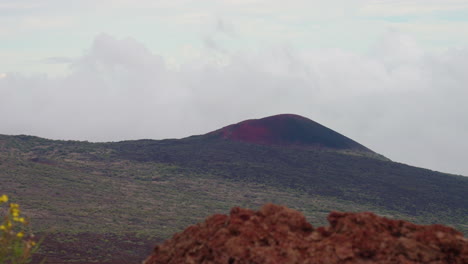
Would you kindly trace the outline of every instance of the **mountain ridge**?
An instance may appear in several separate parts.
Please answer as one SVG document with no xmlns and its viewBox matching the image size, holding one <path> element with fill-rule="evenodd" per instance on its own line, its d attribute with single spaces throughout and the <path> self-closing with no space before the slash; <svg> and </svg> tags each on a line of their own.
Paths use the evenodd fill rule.
<svg viewBox="0 0 468 264">
<path fill-rule="evenodd" d="M 468 233 L 468 214 L 468 177 L 446 174 L 394 162 L 371 155 L 364 155 L 352 149 L 336 149 L 325 147 L 270 144 L 233 140 L 211 133 L 179 139 L 153 140 L 139 140 L 99 143 L 76 141 L 50 140 L 32 136 L 0 136 L 0 190 L 22 205 L 24 213 L 28 213 L 39 233 L 53 228 L 54 232 L 43 245 L 45 252 L 53 252 L 54 257 L 60 256 L 59 251 L 65 251 L 67 258 L 61 262 L 88 263 L 118 263 L 107 254 L 118 251 L 129 257 L 127 263 L 140 262 L 148 253 L 142 253 L 139 237 L 151 237 L 152 241 L 167 239 L 170 235 L 215 213 L 226 213 L 232 207 L 239 206 L 255 209 L 267 203 L 281 204 L 303 212 L 309 220 L 317 224 L 325 224 L 326 214 L 331 211 L 367 211 L 420 224 L 442 223 Z M 109 239 L 116 240 L 121 239 L 128 242 L 109 245 Z M 135 248 L 129 253 L 128 247 Z"/>
<path fill-rule="evenodd" d="M 238 123 L 229 125 L 217 130 L 207 133 L 209 135 L 216 135 L 221 138 L 236 141 L 267 145 L 315 147 L 320 148 L 326 148 L 344 150 L 344 149 L 374 153 L 366 147 L 343 135 L 320 124 L 312 120 L 296 114 L 280 114 L 262 118 L 245 120 Z"/>
</svg>

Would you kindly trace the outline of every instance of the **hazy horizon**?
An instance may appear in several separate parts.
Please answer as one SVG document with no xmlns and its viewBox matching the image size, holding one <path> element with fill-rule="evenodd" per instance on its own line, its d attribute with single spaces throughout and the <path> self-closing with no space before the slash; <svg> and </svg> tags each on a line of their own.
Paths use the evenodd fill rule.
<svg viewBox="0 0 468 264">
<path fill-rule="evenodd" d="M 468 164 L 465 157 L 468 149 L 468 104 L 468 2 L 459 0 L 435 1 L 412 0 L 408 1 L 370 0 L 340 1 L 270 1 L 262 0 L 174 1 L 85 0 L 75 4 L 56 0 L 20 1 L 2 0 L 0 4 L 0 23 L 8 27 L 0 27 L 0 134 L 25 134 L 53 139 L 86 140 L 94 142 L 145 139 L 179 138 L 208 132 L 243 120 L 284 113 L 299 114 L 334 130 L 395 161 L 448 173 L 468 175 Z"/>
</svg>

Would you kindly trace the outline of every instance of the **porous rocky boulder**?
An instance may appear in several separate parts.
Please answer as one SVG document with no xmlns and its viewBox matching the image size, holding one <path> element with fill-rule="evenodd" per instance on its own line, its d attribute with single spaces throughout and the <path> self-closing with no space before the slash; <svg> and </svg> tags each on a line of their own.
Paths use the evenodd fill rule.
<svg viewBox="0 0 468 264">
<path fill-rule="evenodd" d="M 349 213 L 333 212 L 328 215 L 330 226 L 315 228 L 307 222 L 304 216 L 299 212 L 282 206 L 267 204 L 259 212 L 236 207 L 232 209 L 229 216 L 217 214 L 210 217 L 204 222 L 190 227 L 161 244 L 156 246 L 152 255 L 145 260 L 145 264 L 195 263 L 252 264 L 325 263 L 329 264 L 340 263 L 402 263 L 464 264 L 468 263 L 468 240 L 459 232 L 449 227 L 438 225 L 422 226 L 399 220 L 392 220 L 369 213 Z"/>
</svg>

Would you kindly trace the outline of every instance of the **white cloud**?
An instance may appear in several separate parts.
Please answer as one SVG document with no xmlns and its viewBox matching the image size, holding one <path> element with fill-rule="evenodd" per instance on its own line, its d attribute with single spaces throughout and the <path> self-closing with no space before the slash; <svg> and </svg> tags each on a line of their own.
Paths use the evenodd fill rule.
<svg viewBox="0 0 468 264">
<path fill-rule="evenodd" d="M 73 62 L 74 62 L 74 60 L 73 58 L 65 57 L 50 57 L 40 60 L 44 63 L 49 64 L 69 64 Z"/>
<path fill-rule="evenodd" d="M 360 13 L 365 15 L 380 16 L 395 16 L 418 15 L 425 14 L 437 11 L 450 11 L 464 9 L 468 8 L 468 2 L 464 0 L 446 0 L 442 1 L 438 0 L 368 0 L 366 4 L 362 5 L 360 8 Z"/>
<path fill-rule="evenodd" d="M 104 34 L 97 36 L 89 50 L 71 64 L 70 74 L 64 77 L 28 76 L 9 74 L 0 79 L 0 112 L 1 134 L 29 134 L 52 138 L 100 141 L 149 138 L 183 137 L 207 132 L 240 120 L 280 113 L 297 113 L 313 119 L 342 133 L 395 160 L 419 166 L 468 175 L 468 166 L 464 160 L 468 143 L 464 138 L 468 133 L 468 105 L 464 102 L 468 95 L 468 76 L 464 73 L 468 67 L 468 48 L 454 49 L 441 53 L 424 52 L 413 38 L 396 32 L 390 32 L 375 44 L 370 54 L 364 55 L 338 49 L 299 51 L 289 46 L 276 46 L 257 51 L 225 51 L 223 64 L 217 61 L 218 53 L 209 49 L 198 50 L 199 56 L 190 63 L 182 64 L 176 69 L 170 68 L 165 58 L 153 53 L 142 44 L 131 38 L 120 39 Z"/>
<path fill-rule="evenodd" d="M 302 0 L 290 1 L 286 4 L 279 0 L 201 0 L 197 1 L 179 0 L 164 0 L 160 1 L 144 0 L 83 0 L 79 1 L 47 0 L 2 0 L 0 4 L 0 37 L 2 41 L 2 49 L 0 53 L 19 54 L 0 59 L 0 69 L 23 72 L 27 71 L 31 72 L 40 68 L 47 72 L 53 71 L 62 74 L 59 68 L 50 64 L 33 64 L 42 58 L 55 56 L 74 57 L 81 53 L 83 46 L 88 44 L 89 38 L 101 32 L 107 32 L 115 36 L 130 36 L 145 42 L 149 49 L 161 54 L 172 64 L 182 63 L 186 57 L 179 54 L 180 50 L 203 45 L 203 37 L 207 46 L 218 47 L 220 51 L 261 48 L 272 43 L 289 43 L 302 49 L 313 47 L 339 47 L 343 49 L 363 52 L 386 28 L 392 28 L 415 35 L 425 49 L 444 49 L 448 47 L 463 46 L 468 42 L 468 27 L 466 21 L 429 18 L 422 19 L 412 14 L 407 21 L 395 23 L 380 18 L 388 13 L 397 14 L 409 6 L 415 11 L 424 9 L 457 11 L 466 6 L 466 1 L 406 1 L 338 0 L 323 1 L 319 0 Z M 214 28 L 219 34 L 213 37 L 207 29 L 212 27 L 215 20 Z"/>
<path fill-rule="evenodd" d="M 5 2 L 1 2 L 0 5 L 0 10 L 7 10 L 5 11 L 31 9 L 38 7 L 40 5 L 37 3 L 32 3 L 34 2 L 26 3 L 28 2 L 9 1 L 8 0 Z"/>
</svg>

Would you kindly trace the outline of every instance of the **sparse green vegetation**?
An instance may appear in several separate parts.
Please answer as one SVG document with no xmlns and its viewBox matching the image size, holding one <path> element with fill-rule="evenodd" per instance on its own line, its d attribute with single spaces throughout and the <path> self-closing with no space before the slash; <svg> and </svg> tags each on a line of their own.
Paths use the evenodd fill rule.
<svg viewBox="0 0 468 264">
<path fill-rule="evenodd" d="M 180 140 L 151 141 L 147 140 L 96 144 L 85 142 L 54 141 L 25 136 L 0 136 L 0 190 L 15 195 L 29 217 L 34 219 L 34 230 L 50 233 L 37 254 L 63 262 L 82 261 L 106 263 L 117 257 L 138 259 L 150 253 L 152 245 L 215 213 L 228 213 L 231 207 L 240 206 L 255 209 L 268 202 L 280 204 L 302 211 L 314 226 L 327 225 L 326 217 L 330 211 L 370 211 L 393 218 L 404 219 L 421 224 L 439 223 L 452 226 L 466 233 L 468 218 L 466 193 L 468 179 L 412 167 L 376 158 L 337 152 L 261 146 L 212 140 L 196 137 Z"/>
</svg>

